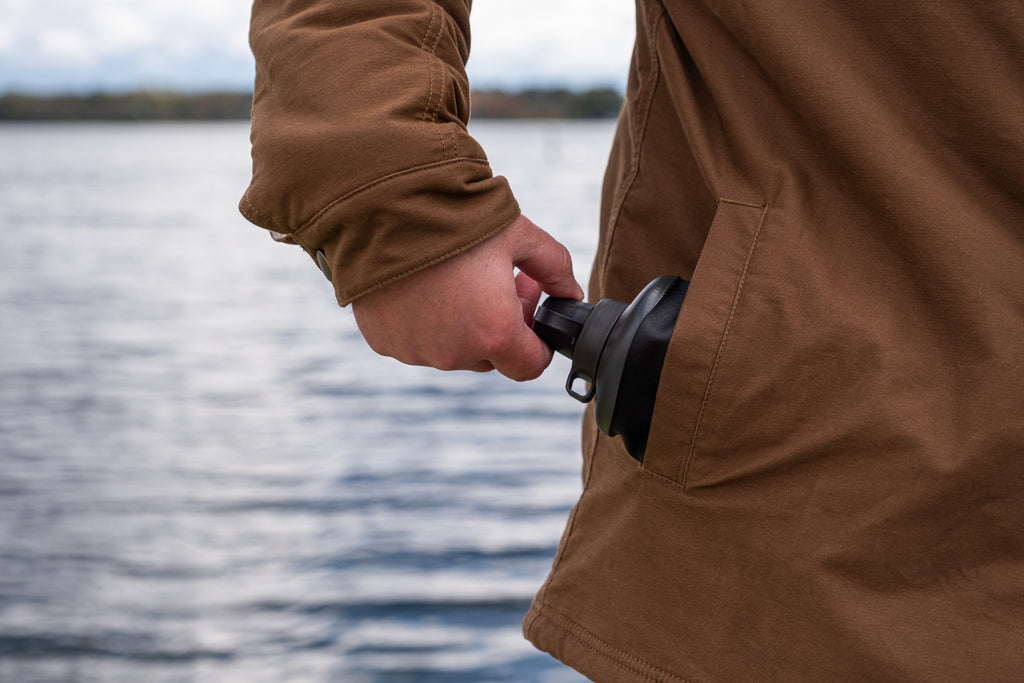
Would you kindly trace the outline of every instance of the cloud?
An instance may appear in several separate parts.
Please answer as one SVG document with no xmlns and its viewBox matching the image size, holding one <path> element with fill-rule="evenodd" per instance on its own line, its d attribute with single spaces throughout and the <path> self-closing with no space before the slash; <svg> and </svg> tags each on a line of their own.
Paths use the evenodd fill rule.
<svg viewBox="0 0 1024 683">
<path fill-rule="evenodd" d="M 0 32 L 0 89 L 21 89 L 44 91 L 145 87 L 249 87 L 252 79 L 252 66 L 247 44 L 248 0 L 35 0 L 0 0 L 0 16 L 4 16 L 4 31 Z"/>
<path fill-rule="evenodd" d="M 56 64 L 65 63 L 74 63 L 79 65 L 95 63 L 95 53 L 87 38 L 78 30 L 72 28 L 61 26 L 43 29 L 39 34 L 38 41 L 39 55 L 43 61 Z"/>
<path fill-rule="evenodd" d="M 42 91 L 171 87 L 191 89 L 252 87 L 253 68 L 247 40 L 250 0 L 0 0 L 0 91 L 15 89 Z M 473 10 L 473 40 L 469 70 L 475 86 L 510 86 L 535 84 L 586 85 L 624 82 L 632 38 L 633 3 L 623 0 L 599 8 L 594 0 L 475 0 Z"/>
</svg>

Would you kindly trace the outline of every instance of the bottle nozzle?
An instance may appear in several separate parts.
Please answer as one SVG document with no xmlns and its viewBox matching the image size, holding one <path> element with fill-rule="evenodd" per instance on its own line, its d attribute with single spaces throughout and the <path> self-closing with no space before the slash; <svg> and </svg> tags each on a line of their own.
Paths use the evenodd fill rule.
<svg viewBox="0 0 1024 683">
<path fill-rule="evenodd" d="M 536 312 L 533 327 L 534 332 L 551 348 L 569 358 L 573 359 L 573 350 L 585 323 L 594 307 L 590 304 L 584 302 L 566 298 L 551 298 Z"/>
</svg>

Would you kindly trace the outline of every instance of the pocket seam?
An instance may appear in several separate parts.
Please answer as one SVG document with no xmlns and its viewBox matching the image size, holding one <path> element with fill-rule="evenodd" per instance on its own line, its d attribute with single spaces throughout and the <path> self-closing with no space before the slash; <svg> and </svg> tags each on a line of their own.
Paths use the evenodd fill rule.
<svg viewBox="0 0 1024 683">
<path fill-rule="evenodd" d="M 718 203 L 761 209 L 761 213 L 742 268 L 727 320 L 712 366 L 704 392 L 682 472 L 678 479 L 683 489 L 687 488 L 689 469 L 697 454 L 697 445 L 703 424 L 703 420 L 728 341 L 749 268 L 767 213 L 767 203 L 757 204 L 720 197 Z"/>
</svg>

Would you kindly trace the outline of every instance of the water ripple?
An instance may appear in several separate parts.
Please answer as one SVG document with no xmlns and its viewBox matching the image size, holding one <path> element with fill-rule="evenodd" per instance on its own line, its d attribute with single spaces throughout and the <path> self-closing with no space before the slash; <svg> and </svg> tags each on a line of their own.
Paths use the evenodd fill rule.
<svg viewBox="0 0 1024 683">
<path fill-rule="evenodd" d="M 288 680 L 364 683 L 557 683 L 582 680 L 524 642 L 519 622 L 548 570 L 580 482 L 578 448 L 581 407 L 564 395 L 565 358 L 534 383 L 516 384 L 495 374 L 441 373 L 376 357 L 361 340 L 350 312 L 337 307 L 327 284 L 301 251 L 275 244 L 236 213 L 236 199 L 249 180 L 248 130 L 244 124 L 0 126 L 0 309 L 0 656 L 0 681 L 274 682 Z M 590 238 L 612 125 L 481 124 L 476 131 L 534 219 L 552 228 L 584 268 L 593 250 Z M 558 159 L 538 153 L 555 133 L 560 137 Z"/>
</svg>

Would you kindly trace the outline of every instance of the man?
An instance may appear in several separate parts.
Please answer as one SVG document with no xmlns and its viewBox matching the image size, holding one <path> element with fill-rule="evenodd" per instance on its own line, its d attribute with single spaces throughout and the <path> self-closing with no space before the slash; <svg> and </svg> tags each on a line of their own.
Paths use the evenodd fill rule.
<svg viewBox="0 0 1024 683">
<path fill-rule="evenodd" d="M 523 624 L 528 639 L 597 681 L 798 680 L 1013 680 L 1024 670 L 1024 390 L 1024 6 L 1014 1 L 978 3 L 925 0 L 890 3 L 710 0 L 637 0 L 637 44 L 603 194 L 600 238 L 589 297 L 628 300 L 653 277 L 671 273 L 692 281 L 667 355 L 643 465 L 589 422 L 584 437 L 584 491 L 570 518 L 553 569 Z M 565 249 L 521 215 L 504 179 L 492 176 L 482 149 L 468 136 L 468 0 L 256 0 L 250 37 L 258 65 L 253 118 L 254 178 L 240 208 L 252 221 L 305 248 L 331 274 L 339 303 L 352 303 L 360 329 L 374 349 L 403 361 L 444 368 L 495 369 L 517 380 L 535 377 L 551 356 L 528 327 L 540 293 L 580 297 Z"/>
</svg>

